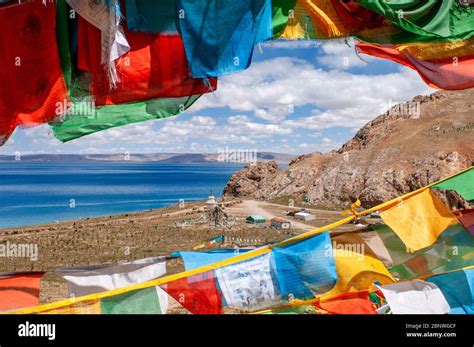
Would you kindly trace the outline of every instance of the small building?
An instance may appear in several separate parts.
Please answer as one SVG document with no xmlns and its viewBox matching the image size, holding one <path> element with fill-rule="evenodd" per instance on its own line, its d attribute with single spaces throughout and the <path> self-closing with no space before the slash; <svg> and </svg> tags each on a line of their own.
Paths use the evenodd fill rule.
<svg viewBox="0 0 474 347">
<path fill-rule="evenodd" d="M 271 221 L 271 227 L 272 227 L 278 230 L 287 230 L 291 229 L 291 222 L 282 218 L 272 218 Z"/>
<path fill-rule="evenodd" d="M 266 221 L 265 217 L 260 215 L 251 215 L 247 217 L 246 220 L 247 223 L 258 224 L 264 224 Z"/>
<path fill-rule="evenodd" d="M 309 213 L 305 212 L 297 212 L 299 213 L 295 213 L 294 217 L 296 218 L 294 219 L 305 221 L 312 221 L 316 219 L 317 218 L 313 215 Z"/>
</svg>

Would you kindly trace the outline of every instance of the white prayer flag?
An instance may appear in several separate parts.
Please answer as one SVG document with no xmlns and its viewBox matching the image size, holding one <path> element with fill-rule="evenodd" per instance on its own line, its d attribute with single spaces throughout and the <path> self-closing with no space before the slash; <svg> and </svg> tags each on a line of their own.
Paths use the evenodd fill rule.
<svg viewBox="0 0 474 347">
<path fill-rule="evenodd" d="M 451 309 L 440 289 L 433 283 L 420 280 L 412 280 L 414 281 L 402 282 L 379 287 L 384 295 L 393 314 L 445 314 L 449 313 Z"/>
</svg>

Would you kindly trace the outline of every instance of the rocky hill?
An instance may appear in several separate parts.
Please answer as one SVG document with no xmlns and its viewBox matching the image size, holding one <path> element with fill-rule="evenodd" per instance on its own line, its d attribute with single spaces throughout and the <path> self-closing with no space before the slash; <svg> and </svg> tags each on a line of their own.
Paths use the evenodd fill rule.
<svg viewBox="0 0 474 347">
<path fill-rule="evenodd" d="M 395 106 L 360 129 L 354 137 L 337 150 L 326 154 L 315 153 L 299 157 L 292 161 L 287 168 L 279 171 L 276 162 L 261 163 L 247 167 L 233 175 L 224 191 L 224 196 L 247 197 L 268 200 L 288 198 L 302 199 L 320 207 L 334 208 L 347 206 L 351 197 L 359 197 L 365 207 L 369 207 L 416 189 L 447 176 L 472 165 L 474 161 L 474 89 L 460 92 L 438 92 L 428 96 L 417 96 L 412 101 Z"/>
</svg>

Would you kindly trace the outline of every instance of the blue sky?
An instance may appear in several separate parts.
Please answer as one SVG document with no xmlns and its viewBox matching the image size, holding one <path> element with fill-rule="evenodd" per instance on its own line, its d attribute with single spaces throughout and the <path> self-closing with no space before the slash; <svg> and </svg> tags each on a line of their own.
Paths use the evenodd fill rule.
<svg viewBox="0 0 474 347">
<path fill-rule="evenodd" d="M 217 92 L 201 97 L 186 113 L 171 118 L 134 124 L 101 132 L 64 144 L 55 139 L 47 125 L 26 129 L 17 129 L 8 143 L 0 149 L 0 154 L 9 154 L 19 152 L 23 154 L 42 153 L 68 154 L 73 153 L 110 153 L 199 152 L 214 153 L 224 148 L 279 152 L 283 153 L 300 154 L 317 151 L 326 152 L 337 148 L 352 137 L 358 128 L 385 111 L 393 104 L 409 100 L 417 95 L 430 93 L 434 91 L 426 86 L 414 71 L 390 62 L 365 56 L 358 57 L 353 48 L 353 43 L 335 42 L 296 41 L 292 42 L 277 41 L 264 44 L 255 49 L 252 65 L 245 71 L 220 78 Z"/>
</svg>

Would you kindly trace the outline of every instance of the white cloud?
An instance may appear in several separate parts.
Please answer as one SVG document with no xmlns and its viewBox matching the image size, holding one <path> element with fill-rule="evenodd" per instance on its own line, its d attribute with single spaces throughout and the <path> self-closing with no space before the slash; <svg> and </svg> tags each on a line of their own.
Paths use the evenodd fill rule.
<svg viewBox="0 0 474 347">
<path fill-rule="evenodd" d="M 357 127 L 372 119 L 386 110 L 391 102 L 406 101 L 419 94 L 426 94 L 432 92 L 421 80 L 415 72 L 407 68 L 401 68 L 398 72 L 381 75 L 359 75 L 337 70 L 325 71 L 317 68 L 305 61 L 288 57 L 281 57 L 253 64 L 251 68 L 239 74 L 223 77 L 215 95 L 207 95 L 193 108 L 195 112 L 208 108 L 223 108 L 227 107 L 236 112 L 252 112 L 255 117 L 276 123 L 286 120 L 285 126 L 295 126 L 300 120 L 291 118 L 291 109 L 307 105 L 328 111 L 313 111 L 310 118 L 304 120 L 313 130 L 332 126 Z"/>
</svg>

